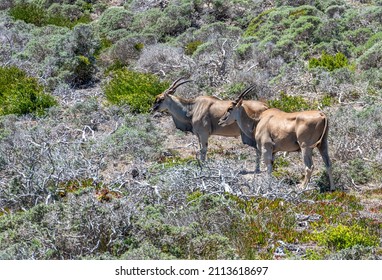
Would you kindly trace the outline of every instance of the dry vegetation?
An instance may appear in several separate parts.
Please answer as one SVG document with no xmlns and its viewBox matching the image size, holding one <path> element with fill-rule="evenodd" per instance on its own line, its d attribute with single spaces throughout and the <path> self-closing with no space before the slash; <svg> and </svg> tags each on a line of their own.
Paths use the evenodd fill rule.
<svg viewBox="0 0 382 280">
<path fill-rule="evenodd" d="M 57 0 L 1 0 L 0 8 L 0 259 L 381 259 L 382 200 L 382 21 L 382 2 L 378 0 L 352 1 L 334 0 L 210 1 L 188 0 L 155 1 Z M 172 81 L 185 75 L 195 81 L 179 88 L 176 94 L 187 98 L 202 95 L 214 95 L 224 99 L 232 98 L 249 84 L 256 84 L 256 96 L 273 106 L 288 111 L 322 109 L 330 119 L 329 148 L 337 192 L 327 192 L 328 183 L 320 156 L 314 155 L 315 171 L 306 190 L 298 189 L 304 173 L 300 154 L 278 155 L 272 178 L 268 178 L 265 173 L 255 174 L 255 150 L 234 138 L 211 137 L 207 163 L 195 160 L 198 143 L 196 137 L 176 130 L 171 118 L 165 114 L 150 115 L 148 110 L 155 96 Z"/>
</svg>

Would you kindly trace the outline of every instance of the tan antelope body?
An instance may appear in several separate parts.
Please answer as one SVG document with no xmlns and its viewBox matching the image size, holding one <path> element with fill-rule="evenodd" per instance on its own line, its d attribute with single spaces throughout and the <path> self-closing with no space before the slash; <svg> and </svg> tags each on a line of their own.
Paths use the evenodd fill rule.
<svg viewBox="0 0 382 280">
<path fill-rule="evenodd" d="M 305 188 L 308 183 L 314 168 L 312 158 L 312 150 L 317 147 L 325 164 L 329 178 L 330 186 L 330 190 L 334 190 L 331 168 L 331 164 L 328 153 L 328 120 L 324 113 L 320 111 L 308 111 L 288 113 L 282 111 L 274 108 L 263 111 L 260 115 L 254 113 L 243 101 L 243 94 L 235 101 L 231 102 L 231 105 L 219 122 L 220 125 L 230 125 L 236 122 L 239 126 L 243 133 L 247 135 L 251 133 L 257 144 L 258 158 L 262 157 L 267 167 L 268 173 L 272 173 L 272 167 L 275 153 L 279 151 L 286 151 L 288 152 L 301 151 L 305 167 L 305 178 L 301 185 Z"/>
<path fill-rule="evenodd" d="M 190 131 L 198 137 L 200 149 L 200 159 L 205 161 L 208 145 L 208 138 L 212 135 L 217 135 L 229 137 L 237 137 L 241 135 L 242 143 L 255 147 L 257 146 L 252 137 L 249 137 L 242 133 L 236 122 L 228 125 L 223 126 L 219 125 L 219 119 L 224 115 L 231 103 L 230 101 L 221 100 L 215 97 L 207 96 L 200 96 L 193 99 L 186 99 L 172 95 L 178 86 L 189 81 L 178 82 L 182 79 L 178 79 L 164 92 L 158 95 L 152 109 L 154 111 L 169 111 L 177 128 L 183 131 Z M 257 101 L 245 101 L 245 104 L 254 111 L 263 111 L 268 108 L 264 103 Z"/>
</svg>

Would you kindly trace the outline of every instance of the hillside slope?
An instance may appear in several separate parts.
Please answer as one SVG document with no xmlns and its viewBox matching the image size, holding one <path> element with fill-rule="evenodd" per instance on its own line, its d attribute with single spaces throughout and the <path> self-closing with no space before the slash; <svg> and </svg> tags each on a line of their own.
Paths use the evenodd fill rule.
<svg viewBox="0 0 382 280">
<path fill-rule="evenodd" d="M 0 259 L 381 259 L 382 197 L 382 1 L 306 0 L 251 1 L 247 0 L 220 1 L 174 0 L 167 1 L 50 0 L 4 0 L 0 7 Z M 196 136 L 179 131 L 168 114 L 149 114 L 154 98 L 174 80 L 184 76 L 195 81 L 178 87 L 176 95 L 188 98 L 204 95 L 213 95 L 223 99 L 232 99 L 250 84 L 256 88 L 247 98 L 257 98 L 285 111 L 320 109 L 329 116 L 329 153 L 332 161 L 336 192 L 328 193 L 328 182 L 319 152 L 314 153 L 315 170 L 307 189 L 299 189 L 304 171 L 300 153 L 277 154 L 274 171 L 270 179 L 265 172 L 254 174 L 255 150 L 235 138 L 211 136 L 207 163 L 196 160 L 199 148 Z"/>
</svg>

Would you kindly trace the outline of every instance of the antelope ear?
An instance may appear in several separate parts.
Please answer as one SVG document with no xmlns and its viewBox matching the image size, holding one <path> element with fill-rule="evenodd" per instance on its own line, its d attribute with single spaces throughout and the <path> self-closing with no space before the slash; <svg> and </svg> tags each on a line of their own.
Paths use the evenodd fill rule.
<svg viewBox="0 0 382 280">
<path fill-rule="evenodd" d="M 240 107 L 242 105 L 243 99 L 242 97 L 238 102 L 237 101 L 236 107 Z"/>
</svg>

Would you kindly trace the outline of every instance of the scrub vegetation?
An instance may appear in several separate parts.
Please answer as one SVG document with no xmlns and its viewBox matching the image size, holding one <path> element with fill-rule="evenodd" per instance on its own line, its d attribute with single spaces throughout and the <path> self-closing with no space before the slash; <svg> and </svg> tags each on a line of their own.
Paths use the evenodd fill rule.
<svg viewBox="0 0 382 280">
<path fill-rule="evenodd" d="M 382 258 L 382 53 L 382 2 L 378 0 L 358 1 L 336 0 L 205 1 L 193 0 L 146 1 L 74 0 L 2 0 L 0 4 L 0 259 L 365 259 L 369 260 Z M 211 137 L 207 162 L 201 163 L 195 157 L 198 150 L 196 137 L 176 130 L 171 117 L 165 114 L 149 114 L 155 97 L 181 76 L 194 81 L 180 86 L 175 94 L 186 99 L 202 95 L 213 95 L 223 99 L 233 99 L 246 87 L 254 84 L 254 90 L 245 98 L 265 101 L 268 105 L 285 111 L 322 110 L 329 118 L 329 149 L 336 192 L 327 192 L 328 180 L 318 153 L 313 154 L 315 169 L 307 189 L 298 188 L 304 173 L 299 153 L 277 154 L 272 175 L 269 179 L 263 165 L 261 174 L 255 174 L 255 150 L 236 139 Z"/>
</svg>

